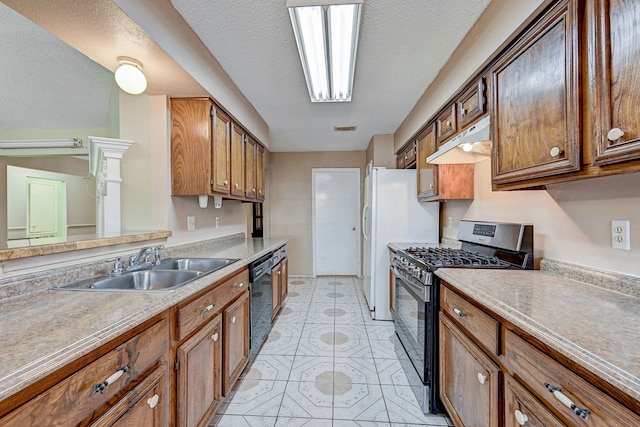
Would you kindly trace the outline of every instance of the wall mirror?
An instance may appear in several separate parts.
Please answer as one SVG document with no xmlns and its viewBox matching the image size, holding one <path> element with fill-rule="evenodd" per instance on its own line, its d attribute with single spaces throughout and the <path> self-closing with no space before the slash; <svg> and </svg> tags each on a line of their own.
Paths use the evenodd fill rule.
<svg viewBox="0 0 640 427">
<path fill-rule="evenodd" d="M 95 236 L 96 217 L 95 178 L 89 176 L 88 135 L 119 138 L 118 90 L 112 73 L 4 4 L 0 2 L 0 57 L 4 58 L 0 71 L 0 140 L 33 140 L 65 138 L 77 138 L 82 140 L 82 148 L 55 149 L 51 148 L 0 149 L 0 249 L 46 244 L 63 241 L 67 236 L 75 241 L 81 236 Z"/>
</svg>

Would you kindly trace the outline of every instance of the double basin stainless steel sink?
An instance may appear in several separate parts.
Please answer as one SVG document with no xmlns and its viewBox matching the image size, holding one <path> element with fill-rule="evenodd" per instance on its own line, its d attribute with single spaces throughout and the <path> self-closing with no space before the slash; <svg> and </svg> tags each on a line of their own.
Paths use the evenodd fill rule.
<svg viewBox="0 0 640 427">
<path fill-rule="evenodd" d="M 120 274 L 112 275 L 103 275 L 77 281 L 52 288 L 56 290 L 89 291 L 131 291 L 154 292 L 166 292 L 175 290 L 202 276 L 213 272 L 237 261 L 239 259 L 221 258 L 176 258 L 164 260 L 159 264 L 152 265 L 135 271 L 126 271 Z"/>
</svg>

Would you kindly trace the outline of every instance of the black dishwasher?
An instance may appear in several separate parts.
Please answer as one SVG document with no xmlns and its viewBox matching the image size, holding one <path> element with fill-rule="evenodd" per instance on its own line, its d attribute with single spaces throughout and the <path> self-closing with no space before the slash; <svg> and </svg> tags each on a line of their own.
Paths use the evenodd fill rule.
<svg viewBox="0 0 640 427">
<path fill-rule="evenodd" d="M 250 344 L 249 361 L 252 361 L 264 342 L 271 329 L 272 301 L 272 280 L 273 254 L 270 253 L 249 264 L 250 300 Z"/>
</svg>

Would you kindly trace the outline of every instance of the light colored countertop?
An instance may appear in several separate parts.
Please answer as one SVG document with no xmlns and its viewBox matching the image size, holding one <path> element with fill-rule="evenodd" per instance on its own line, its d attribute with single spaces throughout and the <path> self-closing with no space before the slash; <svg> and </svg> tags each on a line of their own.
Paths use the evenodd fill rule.
<svg viewBox="0 0 640 427">
<path fill-rule="evenodd" d="M 436 275 L 499 316 L 580 365 L 601 379 L 626 393 L 635 399 L 640 401 L 640 298 L 571 279 L 539 271 L 463 269 L 443 268 L 436 270 Z"/>
<path fill-rule="evenodd" d="M 286 243 L 284 239 L 247 239 L 239 243 L 235 242 L 181 256 L 240 258 L 237 262 L 205 276 L 174 291 L 162 293 L 118 292 L 89 292 L 48 290 L 0 301 L 0 346 L 2 357 L 0 368 L 0 400 L 12 395 L 81 356 L 95 349 L 145 321 L 206 288 L 212 283 L 244 267 L 254 260 Z"/>
</svg>

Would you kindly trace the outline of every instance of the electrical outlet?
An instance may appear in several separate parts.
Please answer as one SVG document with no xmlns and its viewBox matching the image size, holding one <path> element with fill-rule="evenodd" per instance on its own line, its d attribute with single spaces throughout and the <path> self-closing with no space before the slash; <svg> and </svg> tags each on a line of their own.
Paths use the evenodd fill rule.
<svg viewBox="0 0 640 427">
<path fill-rule="evenodd" d="M 452 228 L 452 219 L 451 217 L 447 217 L 447 228 L 450 229 Z"/>
<path fill-rule="evenodd" d="M 220 224 L 220 220 L 219 217 L 216 216 L 215 219 L 215 227 L 218 228 L 219 228 Z"/>
<path fill-rule="evenodd" d="M 611 225 L 612 247 L 616 249 L 630 250 L 630 220 L 612 220 Z"/>
<path fill-rule="evenodd" d="M 196 227 L 195 220 L 195 216 L 187 216 L 187 230 L 190 231 L 194 231 Z"/>
</svg>

